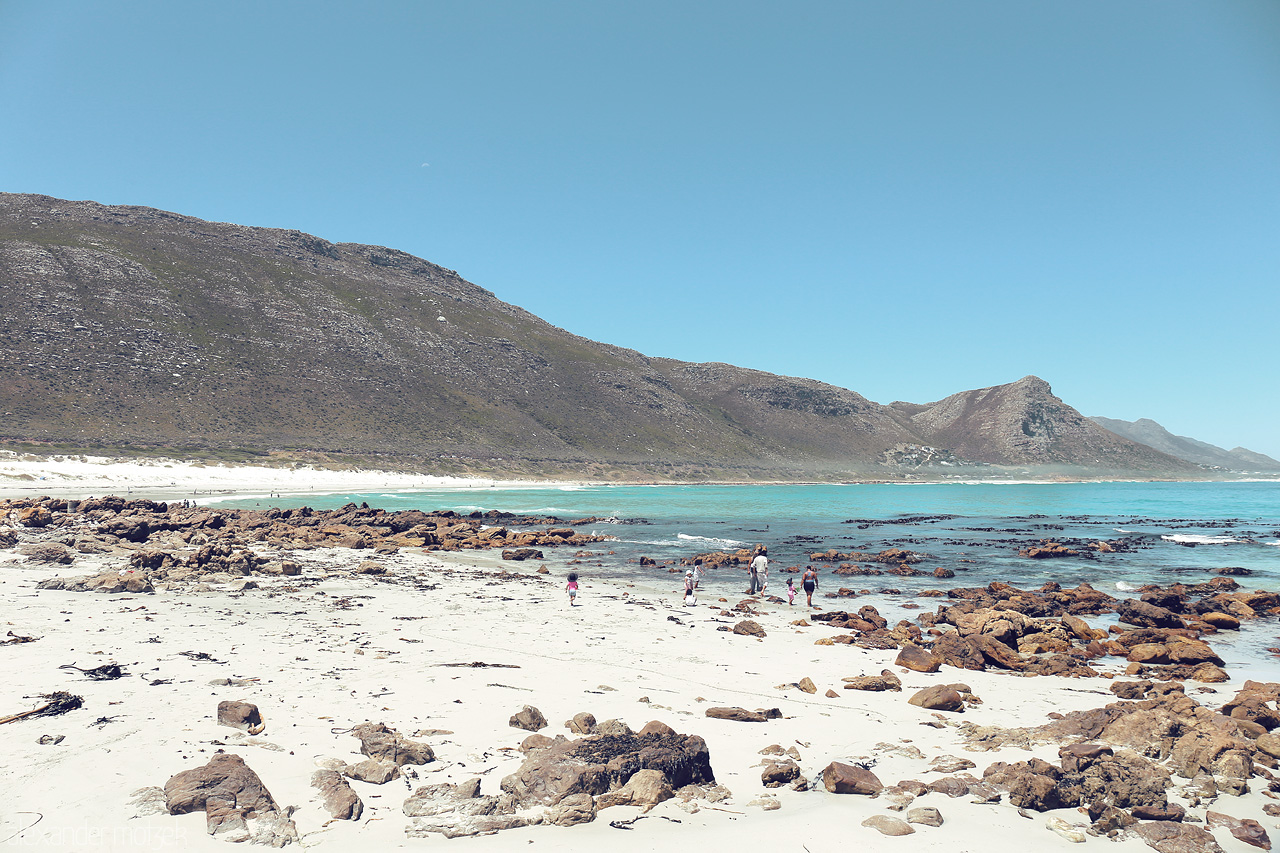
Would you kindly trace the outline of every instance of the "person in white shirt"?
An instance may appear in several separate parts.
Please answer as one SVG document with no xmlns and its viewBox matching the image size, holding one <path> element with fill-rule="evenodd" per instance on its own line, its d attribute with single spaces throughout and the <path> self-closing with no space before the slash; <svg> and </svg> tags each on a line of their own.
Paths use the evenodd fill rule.
<svg viewBox="0 0 1280 853">
<path fill-rule="evenodd" d="M 767 548 L 760 546 L 750 564 L 749 571 L 751 588 L 748 594 L 754 594 L 758 592 L 764 592 L 767 586 L 768 578 L 768 567 Z"/>
</svg>

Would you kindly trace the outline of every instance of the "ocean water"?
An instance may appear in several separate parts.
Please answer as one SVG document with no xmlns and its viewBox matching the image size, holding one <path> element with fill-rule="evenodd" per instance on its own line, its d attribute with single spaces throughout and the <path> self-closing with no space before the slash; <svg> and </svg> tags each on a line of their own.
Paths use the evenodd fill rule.
<svg viewBox="0 0 1280 853">
<path fill-rule="evenodd" d="M 615 538 L 590 549 L 594 556 L 570 567 L 576 548 L 545 549 L 545 564 L 558 574 L 574 569 L 585 577 L 628 581 L 678 600 L 683 571 L 669 564 L 704 552 L 767 544 L 772 568 L 769 593 L 782 594 L 786 575 L 779 569 L 809 564 L 809 553 L 828 550 L 874 552 L 899 547 L 924 555 L 921 576 L 833 576 L 833 563 L 814 563 L 822 572 L 817 602 L 829 609 L 875 605 L 891 622 L 935 608 L 939 601 L 914 595 L 921 590 L 982 586 L 997 580 L 1032 589 L 1052 580 L 1066 587 L 1085 582 L 1113 596 L 1133 595 L 1142 584 L 1199 583 L 1215 576 L 1219 568 L 1234 567 L 1248 572 L 1235 578 L 1246 588 L 1280 589 L 1280 481 L 1216 483 L 854 484 L 845 485 L 599 486 L 512 489 L 480 486 L 469 489 L 222 499 L 220 507 L 310 506 L 325 509 L 363 502 L 386 509 L 453 510 L 463 514 L 493 510 L 571 520 L 591 516 L 609 519 L 577 528 Z M 1270 649 L 1280 647 L 1276 619 L 1262 619 L 1212 639 L 1236 685 L 1246 678 L 1280 682 L 1280 660 Z M 1054 559 L 1021 558 L 1018 551 L 1043 539 L 1123 542 L 1121 551 Z M 744 569 L 724 567 L 707 573 L 702 594 L 736 601 L 747 585 Z M 857 598 L 827 599 L 821 595 L 842 587 L 859 591 Z M 931 576 L 937 566 L 956 572 L 949 580 Z M 658 566 L 639 566 L 641 555 L 654 559 Z M 1090 620 L 1105 627 L 1108 616 Z"/>
<path fill-rule="evenodd" d="M 574 519 L 589 516 L 612 519 L 578 528 L 617 538 L 602 548 L 593 573 L 611 577 L 667 574 L 666 567 L 640 569 L 640 555 L 664 563 L 707 552 L 765 543 L 774 567 L 805 566 L 811 552 L 828 550 L 873 552 L 900 547 L 925 555 L 918 569 L 949 568 L 957 573 L 954 579 L 890 576 L 833 578 L 823 586 L 913 592 L 928 588 L 984 585 L 996 579 L 1020 586 L 1038 586 L 1049 579 L 1070 587 L 1084 580 L 1113 595 L 1147 583 L 1199 582 L 1221 567 L 1237 567 L 1250 573 L 1240 581 L 1261 588 L 1280 588 L 1280 481 L 1215 483 L 1123 483 L 594 486 L 551 488 L 501 488 L 245 498 L 220 501 L 221 506 L 336 508 L 353 501 L 387 509 L 450 509 L 464 514 L 491 510 Z M 1124 541 L 1121 553 L 1043 560 L 1020 557 L 1017 551 L 1043 539 Z M 571 550 L 547 551 L 549 564 L 568 562 Z"/>
</svg>

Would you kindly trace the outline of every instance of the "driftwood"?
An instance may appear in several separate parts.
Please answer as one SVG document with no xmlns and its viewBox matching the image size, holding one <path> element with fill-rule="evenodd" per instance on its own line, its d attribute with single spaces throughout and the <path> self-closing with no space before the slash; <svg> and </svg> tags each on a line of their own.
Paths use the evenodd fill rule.
<svg viewBox="0 0 1280 853">
<path fill-rule="evenodd" d="M 45 699 L 46 703 L 32 710 L 0 718 L 0 725 L 22 719 L 59 715 L 83 707 L 83 698 L 63 691 L 58 691 L 51 694 L 40 694 L 38 698 Z"/>
<path fill-rule="evenodd" d="M 657 817 L 674 823 L 681 824 L 680 820 L 662 815 L 642 815 L 631 819 L 610 821 L 609 825 L 613 828 L 627 830 L 631 830 L 635 822 L 651 817 Z"/>
<path fill-rule="evenodd" d="M 86 669 L 81 668 L 72 664 L 61 665 L 59 668 L 64 669 L 74 669 L 94 680 L 111 680 L 120 678 L 127 674 L 123 670 L 120 665 L 113 663 L 109 663 L 97 667 Z"/>
<path fill-rule="evenodd" d="M 0 645 L 5 645 L 33 642 L 40 638 L 35 637 L 16 635 L 11 629 L 7 634 L 8 639 L 0 640 Z"/>
<path fill-rule="evenodd" d="M 520 665 L 515 665 L 496 663 L 488 663 L 480 661 L 476 661 L 468 663 L 464 662 L 439 664 L 439 666 L 450 667 L 490 668 L 520 668 Z"/>
</svg>

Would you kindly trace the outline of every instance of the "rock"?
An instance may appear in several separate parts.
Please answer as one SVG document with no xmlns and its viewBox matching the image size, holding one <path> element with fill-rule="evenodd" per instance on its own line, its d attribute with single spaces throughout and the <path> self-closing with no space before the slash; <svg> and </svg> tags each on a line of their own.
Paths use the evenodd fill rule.
<svg viewBox="0 0 1280 853">
<path fill-rule="evenodd" d="M 1144 840 L 1148 845 L 1161 853 L 1223 853 L 1222 849 L 1210 833 L 1198 827 L 1182 823 L 1160 821 L 1156 822 L 1139 823 L 1131 829 Z"/>
<path fill-rule="evenodd" d="M 906 815 L 906 819 L 908 823 L 936 827 L 941 826 L 944 822 L 939 810 L 934 807 L 918 807 L 909 810 Z"/>
<path fill-rule="evenodd" d="M 44 542 L 20 546 L 18 550 L 19 554 L 27 557 L 25 562 L 32 563 L 55 564 L 71 564 L 74 559 L 74 553 L 64 545 L 56 542 Z"/>
<path fill-rule="evenodd" d="M 874 815 L 862 821 L 862 826 L 872 828 L 887 836 L 902 836 L 912 834 L 916 831 L 905 821 L 898 817 L 883 815 Z"/>
<path fill-rule="evenodd" d="M 496 796 L 481 796 L 479 778 L 455 785 L 444 783 L 421 787 L 405 800 L 402 807 L 404 814 L 414 819 L 405 831 L 408 837 L 424 837 L 429 834 L 438 833 L 450 838 L 489 834 L 506 829 L 522 827 L 541 821 L 536 817 L 530 818 L 515 814 L 517 807 L 516 799 L 508 794 Z"/>
<path fill-rule="evenodd" d="M 964 706 L 963 699 L 959 693 L 948 685 L 936 685 L 921 690 L 916 693 L 908 700 L 910 704 L 918 706 L 928 710 L 935 710 L 956 712 L 963 711 Z"/>
<path fill-rule="evenodd" d="M 360 562 L 355 571 L 358 574 L 381 575 L 387 571 L 384 565 L 375 561 L 367 560 Z"/>
<path fill-rule="evenodd" d="M 314 772 L 311 779 L 311 786 L 317 789 L 319 798 L 332 819 L 349 820 L 359 820 L 363 810 L 363 803 L 340 774 L 332 770 L 321 769 Z"/>
<path fill-rule="evenodd" d="M 960 635 L 958 631 L 947 631 L 933 641 L 931 650 L 935 655 L 939 656 L 944 664 L 955 667 L 977 671 L 986 670 L 986 659 L 980 650 L 969 639 Z"/>
<path fill-rule="evenodd" d="M 361 753 L 370 758 L 393 762 L 396 766 L 415 765 L 424 765 L 435 760 L 433 749 L 427 744 L 410 740 L 381 723 L 364 723 L 354 727 L 351 733 L 361 741 Z"/>
<path fill-rule="evenodd" d="M 814 682 L 810 678 L 806 676 L 796 683 L 796 687 L 803 692 L 809 694 L 816 694 L 817 688 Z"/>
<path fill-rule="evenodd" d="M 1199 618 L 1219 630 L 1238 630 L 1240 626 L 1240 620 L 1234 616 L 1225 613 L 1217 612 L 1210 612 L 1199 615 Z"/>
<path fill-rule="evenodd" d="M 732 627 L 732 633 L 740 635 L 746 635 L 760 637 L 762 638 L 767 636 L 762 627 L 756 622 L 752 620 L 742 620 Z"/>
<path fill-rule="evenodd" d="M 1250 819 L 1241 819 L 1211 810 L 1206 812 L 1206 822 L 1208 827 L 1225 827 L 1237 839 L 1245 843 L 1263 850 L 1271 850 L 1271 844 L 1267 832 L 1257 821 Z"/>
<path fill-rule="evenodd" d="M 523 561 L 531 559 L 544 559 L 544 555 L 542 551 L 534 548 L 515 548 L 501 551 L 501 559 L 508 561 Z M 542 573 L 540 568 L 539 573 Z"/>
<path fill-rule="evenodd" d="M 1140 820 L 1151 820 L 1182 821 L 1186 814 L 1185 810 L 1181 805 L 1174 803 L 1165 803 L 1161 805 L 1136 805 L 1129 810 L 1133 817 Z"/>
<path fill-rule="evenodd" d="M 1105 806 L 1098 810 L 1090 809 L 1089 814 L 1094 819 L 1090 829 L 1095 833 L 1101 835 L 1108 835 L 1113 832 L 1117 832 L 1132 826 L 1138 822 L 1137 818 L 1122 810 L 1113 806 Z"/>
<path fill-rule="evenodd" d="M 510 717 L 509 726 L 535 732 L 540 730 L 548 725 L 547 720 L 537 708 L 526 704 L 520 711 Z"/>
<path fill-rule="evenodd" d="M 520 751 L 527 752 L 533 749 L 544 748 L 556 744 L 556 740 L 541 734 L 535 733 L 525 738 L 521 743 L 520 747 Z"/>
<path fill-rule="evenodd" d="M 251 703 L 240 701 L 221 701 L 217 707 L 217 724 L 245 731 L 252 735 L 261 734 L 265 729 L 265 723 L 262 719 L 257 706 Z"/>
<path fill-rule="evenodd" d="M 781 804 L 773 795 L 765 794 L 747 802 L 746 806 L 753 806 L 758 807 L 765 811 L 777 810 L 781 808 Z"/>
<path fill-rule="evenodd" d="M 861 766 L 832 761 L 822 772 L 822 780 L 827 791 L 838 794 L 855 794 L 875 797 L 882 791 L 884 786 L 872 771 Z"/>
<path fill-rule="evenodd" d="M 597 734 L 611 736 L 629 736 L 633 734 L 632 729 L 620 720 L 614 719 L 610 719 L 598 724 L 595 728 L 594 733 Z"/>
<path fill-rule="evenodd" d="M 565 722 L 565 726 L 572 733 L 582 735 L 587 735 L 592 734 L 596 726 L 596 719 L 592 714 L 585 712 L 580 712 L 571 719 Z"/>
<path fill-rule="evenodd" d="M 676 734 L 675 730 L 668 725 L 656 720 L 648 722 L 637 734 L 638 738 L 648 735 L 671 735 Z"/>
<path fill-rule="evenodd" d="M 844 678 L 844 689 L 850 689 L 872 691 L 901 691 L 901 680 L 889 670 L 883 670 L 879 676 L 861 676 Z"/>
<path fill-rule="evenodd" d="M 763 785 L 767 788 L 779 787 L 791 782 L 800 777 L 801 773 L 799 764 L 789 759 L 776 762 L 771 762 L 762 770 L 761 777 Z"/>
<path fill-rule="evenodd" d="M 568 795 L 549 810 L 544 822 L 559 826 L 571 826 L 590 822 L 595 819 L 597 812 L 596 802 L 590 794 L 581 793 Z"/>
<path fill-rule="evenodd" d="M 1117 618 L 1122 622 L 1142 627 L 1161 628 L 1180 628 L 1185 627 L 1182 619 L 1168 609 L 1139 600 L 1129 599 L 1118 599 L 1116 605 Z"/>
<path fill-rule="evenodd" d="M 346 765 L 341 772 L 344 776 L 373 784 L 382 784 L 400 777 L 399 766 L 394 761 L 370 758 L 363 761 Z"/>
<path fill-rule="evenodd" d="M 664 773 L 655 769 L 640 769 L 620 789 L 599 795 L 596 808 L 601 809 L 617 805 L 627 805 L 640 807 L 646 813 L 658 804 L 674 797 L 671 784 Z"/>
<path fill-rule="evenodd" d="M 927 673 L 936 672 L 940 669 L 942 662 L 941 657 L 912 643 L 904 643 L 894 662 L 896 666 L 901 666 L 914 671 Z"/>
<path fill-rule="evenodd" d="M 883 789 L 882 794 L 883 799 L 887 808 L 892 811 L 902 811 L 914 801 L 916 795 L 910 791 L 906 790 L 899 786 L 891 786 Z"/>
<path fill-rule="evenodd" d="M 1086 839 L 1085 833 L 1081 830 L 1068 823 L 1060 817 L 1052 816 L 1046 820 L 1046 828 L 1052 831 L 1056 834 L 1073 843 L 1083 843 Z"/>
<path fill-rule="evenodd" d="M 171 777 L 164 786 L 166 809 L 173 815 L 205 810 L 208 834 L 214 835 L 227 834 L 232 841 L 248 840 L 277 847 L 298 840 L 296 827 L 280 810 L 261 780 L 238 755 L 219 752 L 213 755 L 206 765 L 178 773 Z"/>
<path fill-rule="evenodd" d="M 839 698 L 840 694 L 829 688 L 824 695 L 827 698 Z"/>
<path fill-rule="evenodd" d="M 957 798 L 969 794 L 974 786 L 978 784 L 978 780 L 970 775 L 966 774 L 961 776 L 947 776 L 934 781 L 923 787 L 926 792 L 940 793 L 952 798 Z M 899 782 L 900 786 L 904 784 Z"/>
<path fill-rule="evenodd" d="M 520 769 L 501 780 L 502 790 L 513 795 L 522 806 L 554 804 L 569 794 L 586 793 L 594 796 L 622 788 L 637 771 L 650 768 L 663 773 L 672 787 L 715 783 L 708 751 L 702 738 L 690 735 L 596 735 L 576 740 L 567 740 L 528 753 Z"/>
<path fill-rule="evenodd" d="M 747 722 L 766 722 L 769 718 L 766 714 L 758 711 L 751 711 L 738 707 L 714 707 L 706 709 L 705 716 L 711 718 Z"/>
<path fill-rule="evenodd" d="M 930 764 L 930 771 L 948 774 L 956 773 L 962 770 L 970 769 L 976 766 L 973 761 L 960 757 L 949 755 L 943 755 L 935 758 Z"/>
</svg>

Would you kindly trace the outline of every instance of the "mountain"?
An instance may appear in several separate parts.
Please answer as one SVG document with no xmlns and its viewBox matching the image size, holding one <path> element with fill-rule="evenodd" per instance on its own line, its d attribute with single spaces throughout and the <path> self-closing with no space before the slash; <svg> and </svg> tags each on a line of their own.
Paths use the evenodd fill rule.
<svg viewBox="0 0 1280 853">
<path fill-rule="evenodd" d="M 909 419 L 915 429 L 961 457 L 998 465 L 1057 465 L 1093 469 L 1122 470 L 1187 470 L 1186 463 L 1172 466 L 1169 456 L 1104 430 L 1053 395 L 1049 383 L 1032 375 L 1013 383 L 958 393 L 933 403 L 922 405 L 897 402 L 891 405 Z"/>
<path fill-rule="evenodd" d="M 1172 434 L 1157 422 L 1144 418 L 1132 422 L 1102 417 L 1090 417 L 1092 421 L 1116 434 L 1198 465 L 1222 468 L 1235 471 L 1250 471 L 1269 472 L 1280 471 L 1280 462 L 1266 455 L 1239 447 L 1229 450 L 1191 438 Z"/>
<path fill-rule="evenodd" d="M 149 208 L 112 206 L 33 195 L 0 195 L 0 441 L 52 443 L 69 449 L 163 451 L 226 456 L 272 453 L 288 458 L 324 458 L 440 472 L 473 471 L 611 477 L 789 478 L 839 476 L 888 477 L 935 464 L 1064 465 L 1133 475 L 1180 476 L 1187 463 L 1108 434 L 1056 399 L 1039 379 L 962 394 L 914 411 L 906 404 L 885 406 L 833 385 L 719 364 L 694 364 L 658 358 L 572 335 L 462 279 L 456 272 L 384 246 L 334 243 L 296 231 L 214 223 Z"/>
</svg>

